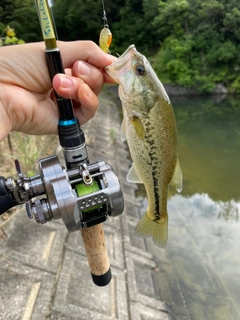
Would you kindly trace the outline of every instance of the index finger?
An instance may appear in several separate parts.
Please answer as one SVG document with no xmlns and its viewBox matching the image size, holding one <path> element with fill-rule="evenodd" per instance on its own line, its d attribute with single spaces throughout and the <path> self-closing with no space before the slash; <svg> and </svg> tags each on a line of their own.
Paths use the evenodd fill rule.
<svg viewBox="0 0 240 320">
<path fill-rule="evenodd" d="M 63 42 L 59 41 L 58 46 L 61 51 L 64 68 L 71 68 L 74 63 L 78 60 L 82 60 L 85 61 L 99 69 L 102 69 L 107 66 L 111 64 L 116 58 L 106 53 L 98 46 L 94 42 L 90 41 L 83 41 Z"/>
</svg>

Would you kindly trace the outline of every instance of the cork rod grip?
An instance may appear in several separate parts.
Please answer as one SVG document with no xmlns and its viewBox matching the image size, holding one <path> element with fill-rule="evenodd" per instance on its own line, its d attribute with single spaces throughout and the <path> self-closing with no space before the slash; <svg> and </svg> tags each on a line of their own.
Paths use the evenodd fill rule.
<svg viewBox="0 0 240 320">
<path fill-rule="evenodd" d="M 105 240 L 103 225 L 102 223 L 86 229 L 82 229 L 81 232 L 86 252 L 86 254 L 91 272 L 93 281 L 96 285 L 101 286 L 105 286 L 110 282 L 111 278 L 110 262 L 109 261 Z"/>
</svg>

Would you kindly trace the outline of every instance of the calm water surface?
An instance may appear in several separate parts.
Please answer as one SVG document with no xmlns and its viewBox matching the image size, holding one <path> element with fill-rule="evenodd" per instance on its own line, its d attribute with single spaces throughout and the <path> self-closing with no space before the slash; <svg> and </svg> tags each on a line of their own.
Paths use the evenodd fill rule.
<svg viewBox="0 0 240 320">
<path fill-rule="evenodd" d="M 149 239 L 147 243 L 150 251 L 156 255 L 159 269 L 154 275 L 159 291 L 159 298 L 164 301 L 168 307 L 172 319 L 181 320 L 240 320 L 240 314 L 240 156 L 240 98 L 206 97 L 197 98 L 191 97 L 187 98 L 171 98 L 176 117 L 179 141 L 179 157 L 184 179 L 184 186 L 181 194 L 172 194 L 168 202 L 169 222 L 169 241 L 165 250 L 159 249 Z M 143 213 L 146 209 L 148 201 L 144 200 Z"/>
</svg>

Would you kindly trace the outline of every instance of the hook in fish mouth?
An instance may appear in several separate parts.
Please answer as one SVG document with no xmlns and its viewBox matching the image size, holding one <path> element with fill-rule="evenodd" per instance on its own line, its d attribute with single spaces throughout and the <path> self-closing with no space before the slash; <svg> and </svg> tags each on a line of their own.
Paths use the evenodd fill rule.
<svg viewBox="0 0 240 320">
<path fill-rule="evenodd" d="M 128 47 L 128 48 L 119 58 L 110 65 L 105 68 L 105 70 L 110 72 L 117 71 L 124 67 L 127 63 L 134 55 L 137 51 L 135 45 L 133 44 Z"/>
</svg>

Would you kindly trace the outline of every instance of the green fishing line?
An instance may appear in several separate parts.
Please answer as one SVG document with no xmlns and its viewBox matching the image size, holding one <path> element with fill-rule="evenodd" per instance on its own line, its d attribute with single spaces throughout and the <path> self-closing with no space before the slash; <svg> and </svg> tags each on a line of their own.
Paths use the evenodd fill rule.
<svg viewBox="0 0 240 320">
<path fill-rule="evenodd" d="M 83 183 L 77 184 L 75 187 L 76 192 L 79 197 L 89 194 L 93 193 L 100 190 L 100 189 L 97 182 L 94 180 L 92 185 L 88 186 Z M 92 211 L 97 209 L 101 207 L 102 206 L 95 206 L 88 209 L 83 210 L 84 213 Z"/>
</svg>

